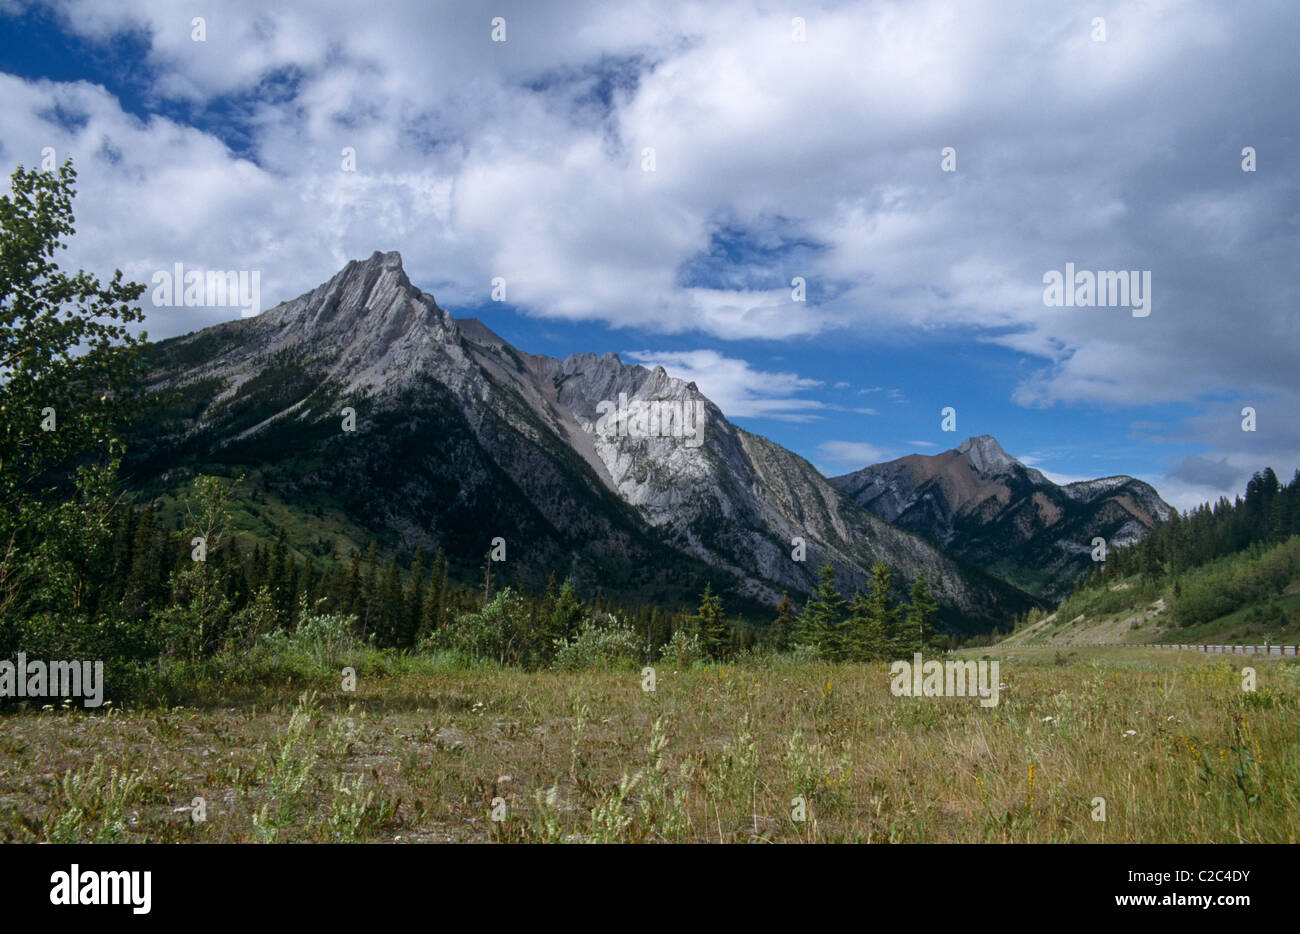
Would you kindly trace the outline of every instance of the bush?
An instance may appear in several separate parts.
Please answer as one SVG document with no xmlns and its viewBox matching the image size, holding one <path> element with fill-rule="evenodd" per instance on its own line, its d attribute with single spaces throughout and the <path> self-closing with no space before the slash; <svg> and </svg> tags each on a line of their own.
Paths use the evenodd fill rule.
<svg viewBox="0 0 1300 934">
<path fill-rule="evenodd" d="M 685 670 L 706 659 L 706 653 L 698 633 L 690 632 L 678 629 L 671 638 L 661 649 L 659 657 L 660 663 L 671 667 L 675 670 Z"/>
<path fill-rule="evenodd" d="M 642 655 L 642 647 L 637 633 L 631 626 L 621 622 L 612 614 L 598 614 L 587 619 L 574 640 L 563 639 L 555 641 L 556 650 L 552 666 L 556 670 L 602 669 L 613 668 L 636 668 Z"/>
<path fill-rule="evenodd" d="M 358 635 L 358 621 L 355 616 L 308 611 L 304 601 L 301 605 L 299 623 L 292 633 L 277 629 L 262 635 L 254 651 L 254 655 L 319 669 L 337 669 L 356 661 L 356 656 L 366 646 Z"/>
<path fill-rule="evenodd" d="M 1173 617 L 1184 626 L 1213 621 L 1252 603 L 1269 600 L 1282 592 L 1300 568 L 1300 538 L 1293 537 L 1287 541 L 1267 549 L 1242 552 L 1185 573 L 1179 578 L 1180 595 L 1173 605 Z"/>
<path fill-rule="evenodd" d="M 455 653 L 466 659 L 489 659 L 502 664 L 523 662 L 527 641 L 526 637 L 529 620 L 528 609 L 524 598 L 511 588 L 505 587 L 476 613 L 463 614 L 447 625 L 431 633 L 419 646 L 422 651 Z"/>
<path fill-rule="evenodd" d="M 172 579 L 172 600 L 167 606 L 155 612 L 152 621 L 156 630 L 165 641 L 169 650 L 192 659 L 211 654 L 218 644 L 218 639 L 224 636 L 231 617 L 231 604 L 222 591 L 222 582 L 214 571 L 205 564 L 196 562 L 174 573 Z"/>
</svg>

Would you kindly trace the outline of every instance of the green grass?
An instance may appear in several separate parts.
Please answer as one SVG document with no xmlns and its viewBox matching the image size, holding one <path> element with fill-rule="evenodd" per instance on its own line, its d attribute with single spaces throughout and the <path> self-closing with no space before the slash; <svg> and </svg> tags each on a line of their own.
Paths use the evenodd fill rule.
<svg viewBox="0 0 1300 934">
<path fill-rule="evenodd" d="M 886 665 L 824 665 L 776 659 L 750 665 L 657 671 L 657 691 L 643 692 L 639 672 L 534 672 L 460 667 L 450 658 L 388 656 L 360 667 L 356 692 L 346 694 L 331 677 L 305 690 L 301 678 L 232 687 L 211 681 L 184 704 L 99 713 L 25 710 L 0 717 L 0 840 L 258 841 L 1139 842 L 1297 842 L 1294 815 L 1300 800 L 1300 666 L 1288 659 L 1250 659 L 1259 676 L 1255 693 L 1242 691 L 1242 661 L 1149 649 L 1049 649 L 985 649 L 967 656 L 997 659 L 1005 688 L 996 707 L 981 707 L 974 698 L 895 698 Z M 805 799 L 807 820 L 791 820 L 796 797 Z M 207 820 L 194 822 L 190 808 L 201 796 Z M 1106 821 L 1093 820 L 1097 797 L 1106 801 Z"/>
</svg>

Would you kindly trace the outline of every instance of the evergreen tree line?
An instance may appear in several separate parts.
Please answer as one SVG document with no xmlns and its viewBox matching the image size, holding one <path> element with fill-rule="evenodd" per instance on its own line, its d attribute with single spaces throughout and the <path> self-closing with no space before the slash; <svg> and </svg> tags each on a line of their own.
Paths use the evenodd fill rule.
<svg viewBox="0 0 1300 934">
<path fill-rule="evenodd" d="M 740 617 L 724 620 L 718 599 L 706 594 L 703 622 L 696 626 L 696 614 L 649 604 L 626 605 L 598 593 L 580 600 L 571 579 L 558 581 L 553 573 L 543 594 L 531 594 L 498 587 L 492 561 L 485 555 L 481 584 L 455 580 L 440 548 L 431 557 L 421 542 L 411 554 L 381 557 L 376 542 L 338 562 L 318 564 L 313 555 L 298 556 L 281 529 L 270 544 L 228 532 L 228 505 L 235 485 L 212 477 L 197 477 L 183 519 L 166 524 L 153 504 L 133 509 L 118 493 L 114 467 L 78 480 L 65 502 L 33 527 L 11 531 L 6 560 L 0 562 L 0 656 L 22 650 L 71 657 L 81 654 L 127 659 L 146 659 L 162 655 L 211 656 L 273 631 L 293 632 L 305 617 L 329 614 L 347 618 L 351 634 L 376 648 L 409 649 L 456 646 L 455 633 L 498 604 L 510 610 L 494 623 L 505 630 L 492 638 L 509 649 L 489 653 L 501 662 L 544 667 L 553 660 L 557 645 L 578 638 L 585 628 L 613 623 L 635 633 L 640 655 L 652 657 L 678 632 L 701 632 L 712 657 L 724 657 L 759 646 L 763 629 Z"/>
<path fill-rule="evenodd" d="M 840 661 L 870 661 L 901 658 L 946 644 L 948 640 L 938 632 L 935 621 L 937 607 L 925 575 L 919 575 L 911 586 L 905 602 L 889 566 L 882 561 L 873 565 L 865 592 L 856 592 L 847 600 L 838 592 L 834 569 L 828 562 L 819 569 L 819 585 L 801 612 L 796 617 L 787 599 L 783 599 L 773 626 L 775 648 L 805 647 L 825 659 Z"/>
<path fill-rule="evenodd" d="M 1 585 L 0 653 L 46 644 L 50 652 L 90 651 L 111 657 L 145 659 L 161 655 L 212 656 L 273 631 L 293 632 L 306 616 L 325 613 L 345 617 L 354 636 L 378 648 L 450 650 L 507 664 L 547 668 L 566 644 L 601 638 L 603 630 L 624 633 L 637 661 L 656 662 L 677 639 L 676 660 L 733 658 L 744 653 L 803 651 L 829 660 L 872 660 L 904 655 L 936 644 L 935 605 L 924 577 L 918 578 L 904 603 L 885 563 L 874 567 L 867 592 L 841 598 L 831 565 L 821 567 L 819 588 L 799 613 L 785 594 L 772 620 L 757 622 L 728 614 L 708 583 L 696 608 L 673 609 L 645 603 L 625 604 L 597 594 L 581 599 L 571 578 L 559 582 L 554 574 L 540 595 L 494 587 L 493 562 L 485 555 L 481 584 L 453 580 L 441 548 L 430 557 L 421 542 L 408 557 L 380 557 L 376 542 L 332 565 L 319 566 L 311 554 L 299 558 L 280 529 L 273 544 L 243 540 L 225 529 L 235 485 L 212 477 L 198 477 L 186 508 L 189 520 L 165 524 L 152 503 L 135 509 L 106 490 L 84 489 L 71 499 L 67 522 L 80 528 L 75 546 Z M 17 540 L 12 547 L 21 552 L 40 552 L 38 542 Z M 99 512 L 98 522 L 85 522 L 87 512 Z"/>
</svg>

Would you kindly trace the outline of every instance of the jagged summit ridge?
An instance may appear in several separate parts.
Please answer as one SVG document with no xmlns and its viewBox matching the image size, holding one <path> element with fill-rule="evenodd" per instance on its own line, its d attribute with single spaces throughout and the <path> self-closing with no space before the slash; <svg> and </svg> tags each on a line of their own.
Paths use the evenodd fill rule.
<svg viewBox="0 0 1300 934">
<path fill-rule="evenodd" d="M 259 317 L 228 322 L 198 333 L 218 335 L 226 350 L 201 362 L 189 377 L 217 379 L 225 383 L 224 397 L 238 392 L 245 380 L 255 375 L 253 360 L 292 358 L 350 392 L 405 388 L 420 376 L 435 370 L 451 374 L 464 371 L 468 362 L 454 319 L 428 294 L 413 286 L 405 272 L 399 252 L 375 252 L 366 260 L 351 260 L 326 282 L 295 298 L 272 307 Z"/>
</svg>

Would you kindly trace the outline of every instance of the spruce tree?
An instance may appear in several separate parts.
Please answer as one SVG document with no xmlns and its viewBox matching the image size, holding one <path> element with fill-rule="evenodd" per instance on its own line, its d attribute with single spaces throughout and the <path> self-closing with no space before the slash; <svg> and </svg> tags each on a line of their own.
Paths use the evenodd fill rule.
<svg viewBox="0 0 1300 934">
<path fill-rule="evenodd" d="M 274 596 L 274 604 L 277 617 L 281 626 L 289 625 L 293 612 L 296 593 L 296 568 L 289 554 L 285 530 L 280 528 L 272 552 L 268 582 Z"/>
<path fill-rule="evenodd" d="M 846 657 L 858 661 L 875 661 L 887 658 L 892 653 L 892 646 L 882 618 L 873 611 L 870 600 L 863 593 L 857 592 L 849 603 L 849 617 L 846 625 L 845 652 Z"/>
<path fill-rule="evenodd" d="M 250 593 L 256 593 L 269 583 L 268 578 L 268 564 L 267 553 L 260 543 L 255 545 L 250 557 L 248 579 Z"/>
<path fill-rule="evenodd" d="M 232 534 L 223 548 L 227 553 L 224 564 L 225 568 L 225 577 L 226 595 L 234 609 L 242 609 L 246 602 L 248 590 L 243 556 L 236 538 Z"/>
<path fill-rule="evenodd" d="M 795 622 L 793 605 L 784 591 L 781 600 L 777 607 L 777 615 L 771 626 L 771 644 L 774 651 L 781 652 L 788 651 L 792 646 Z"/>
<path fill-rule="evenodd" d="M 108 591 L 108 600 L 119 601 L 127 591 L 131 580 L 132 558 L 132 550 L 135 532 L 136 516 L 131 508 L 127 507 L 119 510 L 112 549 L 112 572 L 110 580 L 106 582 Z"/>
<path fill-rule="evenodd" d="M 834 659 L 842 656 L 842 634 L 841 627 L 846 615 L 846 606 L 836 586 L 834 566 L 828 561 L 820 567 L 818 587 L 800 615 L 796 633 L 796 643 L 812 647 L 823 657 Z"/>
<path fill-rule="evenodd" d="M 403 624 L 399 633 L 399 644 L 406 646 L 414 645 L 421 626 L 426 587 L 425 580 L 426 571 L 423 544 L 422 539 L 417 545 L 411 561 L 411 582 L 407 593 L 403 610 Z"/>
<path fill-rule="evenodd" d="M 280 528 L 278 532 L 271 554 L 268 582 L 274 591 L 282 587 L 286 573 L 287 557 L 287 544 L 284 530 Z"/>
<path fill-rule="evenodd" d="M 911 651 L 922 652 L 935 645 L 939 634 L 935 625 L 935 618 L 938 607 L 932 597 L 927 579 L 924 574 L 919 574 L 909 591 L 909 604 L 906 612 L 905 633 L 907 639 L 911 640 L 914 647 Z"/>
<path fill-rule="evenodd" d="M 297 591 L 295 606 L 306 606 L 309 611 L 314 609 L 319 587 L 319 582 L 313 559 L 309 554 L 305 564 L 298 578 Z"/>
<path fill-rule="evenodd" d="M 129 585 L 126 590 L 126 602 L 131 609 L 137 610 L 154 605 L 158 596 L 155 583 L 159 575 L 160 554 L 158 545 L 159 531 L 156 524 L 154 508 L 151 502 L 138 516 L 131 548 L 132 560 Z"/>
<path fill-rule="evenodd" d="M 362 610 L 362 593 L 363 585 L 362 580 L 361 559 L 358 551 L 353 550 L 349 569 L 346 576 L 342 578 L 343 588 L 340 596 L 343 612 L 360 618 Z"/>
<path fill-rule="evenodd" d="M 379 606 L 378 551 L 376 543 L 372 540 L 368 544 L 364 562 L 364 571 L 361 582 L 361 594 L 359 604 L 359 613 L 364 633 L 368 636 L 375 633 L 380 623 L 378 610 Z"/>
<path fill-rule="evenodd" d="M 441 628 L 447 595 L 447 572 L 443 549 L 437 549 L 423 608 L 420 628 L 417 634 L 417 643 Z"/>
<path fill-rule="evenodd" d="M 693 620 L 694 627 L 699 634 L 703 649 L 713 658 L 720 659 L 726 654 L 730 644 L 730 634 L 729 627 L 725 619 L 720 598 L 711 591 L 711 582 L 706 582 L 706 589 L 701 596 L 701 602 Z"/>
<path fill-rule="evenodd" d="M 381 634 L 381 641 L 383 645 L 390 647 L 399 645 L 399 632 L 404 625 L 402 621 L 405 614 L 405 610 L 400 571 L 395 555 L 385 570 L 379 594 L 376 628 Z"/>
<path fill-rule="evenodd" d="M 898 604 L 894 589 L 891 571 L 883 561 L 877 561 L 870 573 L 865 609 L 873 630 L 882 633 L 886 644 L 886 654 L 901 654 L 903 647 L 900 642 L 901 628 L 901 609 Z"/>
<path fill-rule="evenodd" d="M 540 639 L 540 652 L 544 658 L 549 659 L 553 653 L 555 640 L 573 639 L 577 634 L 585 614 L 585 610 L 582 603 L 576 596 L 571 577 L 565 579 L 551 606 L 549 617 L 545 620 Z"/>
</svg>

